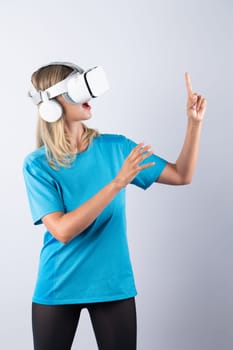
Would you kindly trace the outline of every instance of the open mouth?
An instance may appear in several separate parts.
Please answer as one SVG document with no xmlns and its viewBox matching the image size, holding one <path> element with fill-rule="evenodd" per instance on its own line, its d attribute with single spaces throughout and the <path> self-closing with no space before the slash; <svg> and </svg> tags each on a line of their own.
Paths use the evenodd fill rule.
<svg viewBox="0 0 233 350">
<path fill-rule="evenodd" d="M 88 109 L 88 110 L 92 108 L 91 107 L 87 102 L 82 104 L 83 108 Z"/>
</svg>

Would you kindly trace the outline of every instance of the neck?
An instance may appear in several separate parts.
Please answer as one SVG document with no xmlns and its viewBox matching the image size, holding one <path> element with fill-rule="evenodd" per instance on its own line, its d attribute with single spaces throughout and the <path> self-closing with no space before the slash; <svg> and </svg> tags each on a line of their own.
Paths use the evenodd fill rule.
<svg viewBox="0 0 233 350">
<path fill-rule="evenodd" d="M 81 141 L 81 137 L 84 131 L 84 128 L 80 121 L 76 121 L 67 124 L 66 122 L 65 129 L 67 133 L 68 133 L 71 144 L 74 149 L 74 151 L 78 150 L 82 148 Z"/>
</svg>

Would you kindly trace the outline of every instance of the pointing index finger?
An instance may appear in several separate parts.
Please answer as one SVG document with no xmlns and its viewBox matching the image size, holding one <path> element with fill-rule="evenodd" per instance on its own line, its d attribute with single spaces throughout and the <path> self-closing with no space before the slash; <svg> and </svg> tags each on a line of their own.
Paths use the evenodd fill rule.
<svg viewBox="0 0 233 350">
<path fill-rule="evenodd" d="M 193 93 L 192 90 L 191 81 L 190 76 L 188 72 L 185 72 L 185 74 L 186 86 L 188 95 L 191 95 Z"/>
</svg>

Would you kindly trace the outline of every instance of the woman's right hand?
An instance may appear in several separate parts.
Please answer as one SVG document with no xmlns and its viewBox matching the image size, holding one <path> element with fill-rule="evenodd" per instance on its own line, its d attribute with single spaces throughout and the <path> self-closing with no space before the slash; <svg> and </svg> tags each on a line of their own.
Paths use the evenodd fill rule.
<svg viewBox="0 0 233 350">
<path fill-rule="evenodd" d="M 140 166 L 137 164 L 139 163 L 150 156 L 153 152 L 153 150 L 150 151 L 145 154 L 142 154 L 151 148 L 151 145 L 144 146 L 144 142 L 140 142 L 137 146 L 133 148 L 127 158 L 126 158 L 124 163 L 121 169 L 115 179 L 114 179 L 122 188 L 129 184 L 141 170 L 155 165 L 155 162 L 148 163 Z"/>
</svg>

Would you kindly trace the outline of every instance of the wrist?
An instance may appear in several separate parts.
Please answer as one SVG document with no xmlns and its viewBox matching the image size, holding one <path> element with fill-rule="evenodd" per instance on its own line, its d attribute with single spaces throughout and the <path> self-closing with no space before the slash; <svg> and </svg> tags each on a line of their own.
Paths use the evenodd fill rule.
<svg viewBox="0 0 233 350">
<path fill-rule="evenodd" d="M 117 191 L 119 191 L 123 188 L 125 187 L 119 179 L 115 178 L 112 180 L 112 183 L 114 187 Z"/>
<path fill-rule="evenodd" d="M 203 122 L 203 118 L 202 120 L 196 120 L 192 118 L 188 118 L 188 125 L 191 127 L 198 127 L 202 126 Z"/>
</svg>

